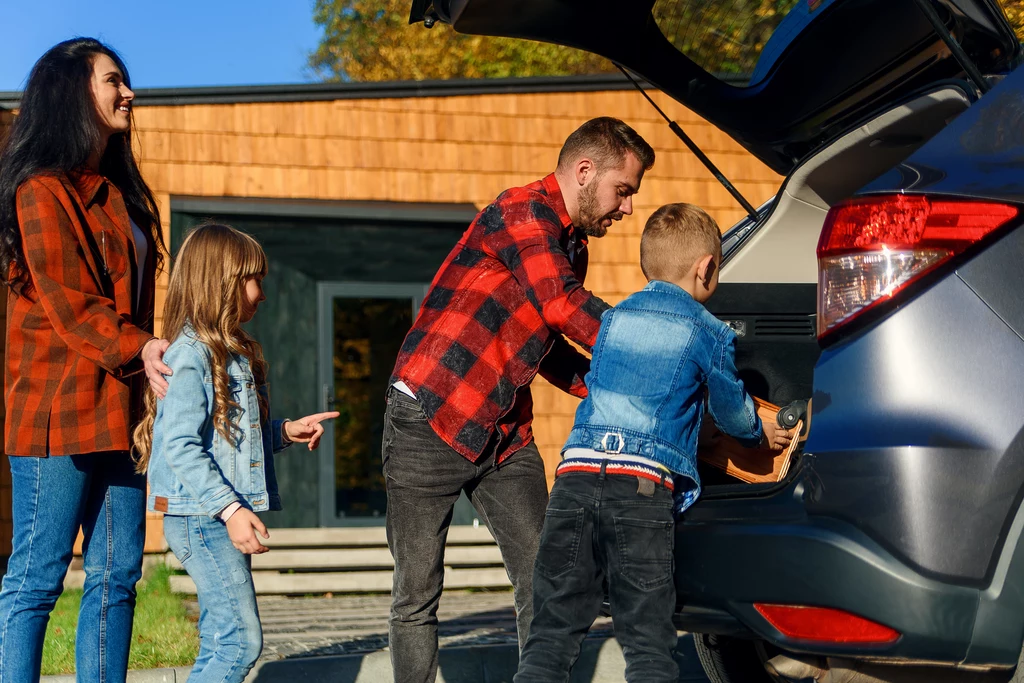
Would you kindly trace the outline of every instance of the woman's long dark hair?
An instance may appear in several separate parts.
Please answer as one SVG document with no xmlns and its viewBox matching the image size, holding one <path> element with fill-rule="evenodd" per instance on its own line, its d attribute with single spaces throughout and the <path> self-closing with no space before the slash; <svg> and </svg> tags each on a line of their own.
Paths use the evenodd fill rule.
<svg viewBox="0 0 1024 683">
<path fill-rule="evenodd" d="M 96 109 L 90 87 L 95 56 L 105 54 L 113 60 L 124 76 L 124 82 L 130 88 L 129 74 L 122 60 L 111 48 L 92 38 L 75 38 L 58 44 L 46 52 L 33 67 L 20 101 L 19 112 L 0 151 L 0 279 L 18 293 L 29 279 L 19 232 L 15 201 L 18 187 L 32 176 L 44 172 L 72 172 L 85 166 L 91 154 L 103 144 L 95 113 Z M 132 150 L 131 133 L 135 119 L 128 131 L 110 136 L 100 163 L 100 173 L 111 181 L 121 192 L 130 215 L 139 227 L 151 235 L 158 266 L 163 264 L 163 248 L 157 204 L 151 191 L 142 178 Z"/>
</svg>

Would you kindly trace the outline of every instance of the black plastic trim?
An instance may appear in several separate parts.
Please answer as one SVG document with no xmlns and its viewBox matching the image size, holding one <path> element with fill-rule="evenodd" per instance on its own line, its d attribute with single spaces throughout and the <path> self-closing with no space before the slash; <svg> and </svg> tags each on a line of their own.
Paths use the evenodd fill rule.
<svg viewBox="0 0 1024 683">
<path fill-rule="evenodd" d="M 171 211 L 198 215 L 267 216 L 298 218 L 319 218 L 397 222 L 432 223 L 455 223 L 469 225 L 478 213 L 477 208 L 470 203 L 438 203 L 371 201 L 276 199 L 272 198 L 236 198 L 220 197 L 216 198 L 176 195 L 171 197 Z"/>
<path fill-rule="evenodd" d="M 701 633 L 732 636 L 750 639 L 756 638 L 755 634 L 737 618 L 725 610 L 712 609 L 688 605 L 678 605 L 674 620 L 677 629 L 693 633 Z"/>
<path fill-rule="evenodd" d="M 705 305 L 709 312 L 719 317 L 737 316 L 802 315 L 812 315 L 816 313 L 817 297 L 817 283 L 742 283 L 724 282 L 719 284 L 715 294 Z"/>
<path fill-rule="evenodd" d="M 204 87 L 142 88 L 136 90 L 135 106 L 159 105 L 232 104 L 264 102 L 289 102 L 426 97 L 444 97 L 477 95 L 582 92 L 631 90 L 634 86 L 619 72 L 604 74 L 546 77 L 367 82 L 224 86 Z M 21 96 L 21 91 L 0 91 L 0 108 L 17 109 Z M 645 88 L 654 88 L 648 83 L 641 81 Z"/>
</svg>

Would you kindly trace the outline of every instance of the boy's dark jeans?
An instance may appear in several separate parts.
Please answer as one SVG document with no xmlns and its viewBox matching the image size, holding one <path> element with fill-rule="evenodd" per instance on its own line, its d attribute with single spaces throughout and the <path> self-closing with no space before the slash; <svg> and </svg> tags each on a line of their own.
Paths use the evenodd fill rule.
<svg viewBox="0 0 1024 683">
<path fill-rule="evenodd" d="M 388 392 L 382 454 L 387 493 L 387 538 L 395 563 L 389 636 L 395 683 L 429 683 L 435 680 L 438 665 L 437 612 L 444 576 L 444 546 L 455 503 L 463 489 L 491 531 L 500 548 L 504 564 L 513 585 L 520 645 L 526 641 L 533 612 L 532 574 L 548 498 L 544 467 L 538 449 L 532 442 L 496 466 L 492 457 L 473 464 L 442 441 L 430 426 L 418 402 L 392 388 Z"/>
<path fill-rule="evenodd" d="M 558 476 L 552 489 L 534 574 L 534 616 L 529 638 L 523 650 L 515 683 L 566 683 L 586 633 L 598 615 L 604 597 L 603 580 L 607 581 L 615 634 L 626 660 L 626 681 L 649 683 L 677 683 L 679 672 L 672 655 L 678 638 L 672 620 L 676 597 L 673 573 L 674 524 L 672 514 L 672 494 L 664 485 L 656 485 L 652 496 L 640 494 L 638 477 L 601 474 L 569 473 Z"/>
</svg>

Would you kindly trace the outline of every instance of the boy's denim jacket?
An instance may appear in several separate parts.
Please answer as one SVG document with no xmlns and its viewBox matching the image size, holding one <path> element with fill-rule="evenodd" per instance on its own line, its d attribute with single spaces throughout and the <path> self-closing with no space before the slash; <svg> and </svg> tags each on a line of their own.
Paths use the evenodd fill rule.
<svg viewBox="0 0 1024 683">
<path fill-rule="evenodd" d="M 753 447 L 760 442 L 762 427 L 753 402 L 737 376 L 735 365 L 735 333 L 677 285 L 655 280 L 604 314 L 586 379 L 589 395 L 577 408 L 575 422 L 564 448 L 585 448 L 612 454 L 630 454 L 652 459 L 691 481 L 677 481 L 676 512 L 680 512 L 695 501 L 701 490 L 696 465 L 697 438 L 703 418 L 706 394 L 709 412 L 720 430 Z"/>
<path fill-rule="evenodd" d="M 148 510 L 173 515 L 208 515 L 214 518 L 227 506 L 237 501 L 254 511 L 281 510 L 272 454 L 285 448 L 281 432 L 282 420 L 260 422 L 258 392 L 267 392 L 266 386 L 256 387 L 248 359 L 232 354 L 228 362 L 229 387 L 242 412 L 236 411 L 231 420 L 240 429 L 229 442 L 213 426 L 212 409 L 214 396 L 211 357 L 208 347 L 196 338 L 187 326 L 166 351 L 162 361 L 172 369 L 166 397 L 159 401 L 153 431 L 152 453 L 148 468 Z"/>
</svg>

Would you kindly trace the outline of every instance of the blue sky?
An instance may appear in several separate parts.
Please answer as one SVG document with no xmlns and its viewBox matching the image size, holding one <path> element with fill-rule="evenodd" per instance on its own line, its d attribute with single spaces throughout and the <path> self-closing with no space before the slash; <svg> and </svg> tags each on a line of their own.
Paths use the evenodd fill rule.
<svg viewBox="0 0 1024 683">
<path fill-rule="evenodd" d="M 313 0 L 111 0 L 0 0 L 0 90 L 21 90 L 34 62 L 51 46 L 73 36 L 91 36 L 106 42 L 123 56 L 135 87 L 214 86 L 310 82 L 311 76 L 305 68 L 306 56 L 318 43 L 319 31 L 312 21 Z"/>
</svg>

